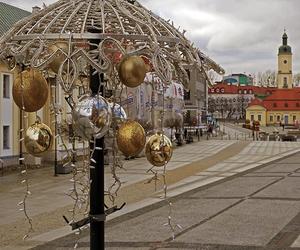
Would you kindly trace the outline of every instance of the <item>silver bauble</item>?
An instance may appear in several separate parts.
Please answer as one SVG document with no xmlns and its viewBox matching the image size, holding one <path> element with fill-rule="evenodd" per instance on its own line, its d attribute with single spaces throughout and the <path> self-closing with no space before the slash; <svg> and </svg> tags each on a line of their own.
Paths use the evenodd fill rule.
<svg viewBox="0 0 300 250">
<path fill-rule="evenodd" d="M 96 138 L 100 138 L 104 136 L 107 132 L 111 124 L 112 116 L 111 109 L 107 101 L 103 97 L 99 95 L 95 96 L 91 96 L 85 95 L 80 98 L 78 102 L 75 106 L 73 110 L 72 115 L 74 122 L 75 133 L 84 139 L 89 140 L 93 137 Z"/>
</svg>

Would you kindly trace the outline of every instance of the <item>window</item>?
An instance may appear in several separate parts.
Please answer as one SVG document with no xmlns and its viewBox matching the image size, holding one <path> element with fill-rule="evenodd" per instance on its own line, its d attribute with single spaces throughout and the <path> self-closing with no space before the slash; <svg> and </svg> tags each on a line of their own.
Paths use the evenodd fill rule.
<svg viewBox="0 0 300 250">
<path fill-rule="evenodd" d="M 254 115 L 251 115 L 251 121 L 254 121 Z"/>
<path fill-rule="evenodd" d="M 270 118 L 270 122 L 273 122 L 273 116 L 271 114 Z"/>
<path fill-rule="evenodd" d="M 10 148 L 9 141 L 9 126 L 3 126 L 3 149 L 8 149 Z"/>
<path fill-rule="evenodd" d="M 273 107 L 277 107 L 277 103 L 273 103 Z"/>
<path fill-rule="evenodd" d="M 285 103 L 284 106 L 287 107 L 288 107 L 288 103 Z"/>
<path fill-rule="evenodd" d="M 261 115 L 258 115 L 258 121 L 261 121 L 262 117 Z"/>
<path fill-rule="evenodd" d="M 284 79 L 284 87 L 287 87 L 287 77 L 284 77 L 283 81 Z"/>
<path fill-rule="evenodd" d="M 6 74 L 3 74 L 3 98 L 10 98 L 10 76 Z"/>
<path fill-rule="evenodd" d="M 287 64 L 287 60 L 284 60 L 284 64 Z"/>
<path fill-rule="evenodd" d="M 247 90 L 244 90 L 244 94 L 247 94 Z"/>
<path fill-rule="evenodd" d="M 293 117 L 293 121 L 296 121 L 296 116 L 294 115 Z"/>
<path fill-rule="evenodd" d="M 279 114 L 277 117 L 277 122 L 280 122 L 281 118 Z"/>
<path fill-rule="evenodd" d="M 296 103 L 296 107 L 300 107 L 300 104 L 298 103 Z"/>
</svg>

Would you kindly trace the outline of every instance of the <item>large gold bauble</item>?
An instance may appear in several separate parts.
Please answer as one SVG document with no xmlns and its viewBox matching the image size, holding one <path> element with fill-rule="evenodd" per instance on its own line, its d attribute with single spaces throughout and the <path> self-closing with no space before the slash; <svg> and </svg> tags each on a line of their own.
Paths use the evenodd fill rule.
<svg viewBox="0 0 300 250">
<path fill-rule="evenodd" d="M 119 150 L 126 156 L 135 156 L 137 155 L 143 150 L 146 140 L 145 132 L 143 128 L 138 122 L 129 120 L 130 121 L 126 121 L 122 124 L 117 132 L 117 137 L 116 137 Z"/>
<path fill-rule="evenodd" d="M 25 147 L 28 153 L 34 156 L 40 157 L 43 153 L 47 152 L 51 147 L 53 142 L 53 138 L 51 130 L 48 126 L 42 123 L 38 122 L 36 122 L 36 123 L 27 128 L 24 141 Z"/>
<path fill-rule="evenodd" d="M 48 96 L 48 85 L 46 80 L 43 76 L 38 70 L 32 69 L 27 69 L 20 73 L 14 82 L 13 87 L 12 94 L 13 92 L 13 98 L 15 102 L 20 109 L 23 109 L 27 112 L 35 112 L 42 108 L 45 104 L 47 100 Z"/>
<path fill-rule="evenodd" d="M 65 56 L 59 49 L 60 49 L 66 53 L 68 52 L 69 47 L 67 43 L 66 42 L 58 41 L 60 42 L 56 42 L 56 43 L 49 46 L 49 52 L 52 53 L 56 52 L 54 56 L 54 59 L 49 63 L 49 67 L 53 72 L 57 74 L 61 65 L 64 61 L 66 57 Z"/>
<path fill-rule="evenodd" d="M 144 60 L 139 56 L 125 56 L 120 63 L 118 71 L 119 71 L 119 76 L 121 81 L 125 86 L 133 88 L 138 86 L 143 83 L 146 75 L 147 69 Z"/>
<path fill-rule="evenodd" d="M 173 147 L 171 142 L 169 138 L 161 133 L 156 133 L 150 137 L 146 144 L 145 151 L 146 156 L 148 161 L 154 166 L 158 166 L 159 167 L 163 166 L 169 162 L 172 156 L 173 151 Z"/>
</svg>

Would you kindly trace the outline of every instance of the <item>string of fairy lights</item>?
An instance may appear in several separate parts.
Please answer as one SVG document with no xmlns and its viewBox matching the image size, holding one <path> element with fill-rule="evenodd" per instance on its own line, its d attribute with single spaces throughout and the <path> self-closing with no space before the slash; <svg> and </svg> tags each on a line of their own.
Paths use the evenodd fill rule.
<svg viewBox="0 0 300 250">
<path fill-rule="evenodd" d="M 160 128 L 155 128 L 146 142 L 146 132 L 139 122 L 127 118 L 127 114 L 121 105 L 116 102 L 121 101 L 124 88 L 134 88 L 143 83 L 147 72 L 145 62 L 141 56 L 133 55 L 122 55 L 117 71 L 113 70 L 107 77 L 112 88 L 112 95 L 108 101 L 99 94 L 92 96 L 87 92 L 79 95 L 78 102 L 72 107 L 72 118 L 74 133 L 67 135 L 63 133 L 64 111 L 58 104 L 56 98 L 51 97 L 51 113 L 53 118 L 50 124 L 55 125 L 54 138 L 50 128 L 39 119 L 32 125 L 26 126 L 25 137 L 20 138 L 24 143 L 27 152 L 35 157 L 41 157 L 51 149 L 54 140 L 58 151 L 63 153 L 61 160 L 64 167 L 71 166 L 72 170 L 71 187 L 67 194 L 75 203 L 70 211 L 71 215 L 70 224 L 76 222 L 78 213 L 84 216 L 88 215 L 89 201 L 89 188 L 90 184 L 89 169 L 94 168 L 92 163 L 97 163 L 93 158 L 94 151 L 101 150 L 95 146 L 87 150 L 86 141 L 96 145 L 96 139 L 105 135 L 111 140 L 111 147 L 108 147 L 113 158 L 109 163 L 113 180 L 111 185 L 107 189 L 105 193 L 114 206 L 122 183 L 116 171 L 123 168 L 123 163 L 120 159 L 120 152 L 127 157 L 138 156 L 145 147 L 146 158 L 153 166 L 147 171 L 154 174 L 149 183 L 155 180 L 155 187 L 160 178 L 158 172 L 155 167 L 163 168 L 161 176 L 163 184 L 164 196 L 169 208 L 168 220 L 167 224 L 174 238 L 176 226 L 181 229 L 180 225 L 174 224 L 172 220 L 172 204 L 167 197 L 167 183 L 166 179 L 167 165 L 172 156 L 173 151 L 172 142 L 164 133 L 164 110 L 165 106 L 164 99 L 165 85 L 162 90 L 163 99 L 160 121 Z M 24 113 L 23 124 L 28 120 L 27 112 L 36 112 L 46 104 L 48 93 L 47 89 L 44 98 L 40 98 L 37 104 L 26 103 L 28 92 L 35 88 L 45 91 L 46 81 L 40 71 L 32 68 L 26 68 L 19 75 L 14 84 L 14 99 L 16 103 Z M 21 205 L 30 226 L 29 230 L 24 239 L 33 231 L 33 223 L 28 214 L 26 203 L 28 196 L 31 195 L 25 158 L 20 158 L 24 166 L 22 173 L 24 177 L 23 183 L 27 186 L 23 201 L 17 205 Z M 54 73 L 62 70 L 63 65 L 58 68 L 57 64 L 63 61 L 65 65 L 67 53 L 63 53 L 48 65 Z M 79 162 L 76 147 L 79 138 L 83 143 L 83 161 Z M 51 47 L 57 47 L 58 51 L 72 47 L 60 42 Z M 113 39 L 109 39 L 110 44 L 115 42 L 117 49 L 121 47 L 119 42 Z M 57 85 L 51 85 L 51 95 L 58 89 Z M 68 147 L 67 139 L 72 142 L 72 148 Z M 164 63 L 161 57 L 157 57 L 160 64 Z M 128 67 L 133 68 L 135 72 L 128 72 Z M 80 235 L 82 229 L 78 229 L 75 233 Z M 156 91 L 155 82 L 152 82 L 154 92 Z M 68 93 L 69 97 L 73 97 L 73 91 Z M 120 54 L 124 53 L 125 49 L 121 49 Z M 71 71 L 68 63 L 67 71 Z M 79 245 L 76 241 L 74 248 Z M 17 92 L 20 87 L 22 92 Z M 135 79 L 131 82 L 130 77 Z M 90 141 L 93 136 L 94 141 Z"/>
<path fill-rule="evenodd" d="M 13 99 L 22 112 L 22 126 L 20 130 L 20 141 L 28 154 L 34 157 L 42 158 L 53 151 L 53 142 L 63 168 L 71 167 L 70 189 L 65 192 L 74 202 L 70 210 L 71 216 L 70 225 L 81 217 L 89 216 L 90 187 L 91 183 L 90 172 L 97 163 L 93 156 L 95 152 L 103 149 L 96 146 L 96 140 L 105 137 L 108 146 L 106 147 L 112 181 L 106 188 L 105 194 L 111 206 L 115 205 L 123 182 L 117 173 L 124 168 L 123 157 L 130 158 L 138 156 L 144 151 L 146 158 L 152 166 L 147 172 L 154 174 L 147 183 L 155 182 L 155 190 L 159 181 L 163 183 L 163 198 L 167 201 L 169 213 L 167 225 L 175 238 L 175 230 L 181 227 L 175 223 L 172 217 L 172 205 L 167 195 L 167 165 L 172 156 L 173 150 L 172 141 L 164 134 L 165 115 L 164 88 L 172 83 L 173 77 L 187 87 L 189 79 L 183 64 L 193 65 L 197 71 L 202 72 L 203 68 L 198 51 L 173 24 L 165 21 L 140 5 L 137 1 L 113 0 L 98 1 L 92 0 L 74 0 L 71 7 L 69 0 L 61 0 L 51 6 L 15 25 L 0 41 L 0 58 L 7 62 L 8 68 L 20 70 L 13 86 Z M 140 88 L 148 73 L 163 82 L 162 93 L 163 99 L 160 118 L 153 115 L 148 120 L 135 113 L 146 112 L 140 106 L 134 113 L 129 107 L 130 103 L 128 90 Z M 29 229 L 24 239 L 33 232 L 33 220 L 29 217 L 27 199 L 31 195 L 28 171 L 28 165 L 23 156 L 18 160 L 23 163 L 21 172 L 23 177 L 22 183 L 26 186 L 24 198 L 19 204 L 29 224 Z M 33 123 L 28 117 L 29 113 L 40 111 L 44 107 L 51 110 L 50 123 L 48 128 L 48 118 L 38 119 Z M 58 89 L 62 90 L 70 108 L 59 107 L 56 97 Z M 90 89 L 87 83 L 96 73 L 101 81 L 98 91 Z M 152 81 L 152 97 L 157 96 L 157 82 Z M 108 97 L 101 88 L 110 90 L 112 94 Z M 56 96 L 51 96 L 50 107 L 48 100 L 49 91 Z M 151 114 L 157 111 L 151 102 Z M 78 228 L 76 232 L 79 236 L 83 228 Z M 72 133 L 65 127 L 72 128 Z M 79 245 L 77 240 L 74 249 Z M 84 92 L 78 91 L 83 88 Z"/>
</svg>

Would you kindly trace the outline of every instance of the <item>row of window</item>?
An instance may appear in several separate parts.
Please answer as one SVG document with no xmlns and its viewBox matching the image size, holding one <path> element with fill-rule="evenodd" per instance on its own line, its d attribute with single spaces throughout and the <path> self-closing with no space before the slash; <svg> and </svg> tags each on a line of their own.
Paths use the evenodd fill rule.
<svg viewBox="0 0 300 250">
<path fill-rule="evenodd" d="M 275 116 L 271 115 L 270 116 L 270 122 L 274 122 L 275 117 L 276 119 L 276 121 L 279 122 L 282 120 L 280 115 Z M 258 115 L 258 121 L 261 121 L 262 120 L 262 116 L 260 115 Z M 251 121 L 254 121 L 255 120 L 254 115 L 251 115 Z M 296 121 L 296 117 L 294 114 L 293 119 L 293 121 Z"/>
<path fill-rule="evenodd" d="M 244 101 L 246 102 L 250 102 L 251 100 L 251 98 L 246 98 L 240 97 L 242 98 L 219 98 L 213 99 L 215 98 L 209 98 L 209 101 L 211 101 L 215 100 L 216 103 L 221 102 L 221 103 L 224 102 L 236 102 L 236 101 L 240 102 Z"/>
<path fill-rule="evenodd" d="M 288 103 L 284 103 L 284 107 L 289 107 Z M 273 103 L 273 107 L 277 107 L 277 103 Z M 300 103 L 296 103 L 296 107 L 300 107 Z"/>
<path fill-rule="evenodd" d="M 276 121 L 279 122 L 282 120 L 280 115 L 274 116 L 270 115 L 269 119 L 270 117 L 270 122 L 274 122 L 274 118 L 276 118 Z M 297 117 L 296 119 L 296 115 L 293 115 L 292 120 L 295 121 L 296 121 Z"/>
<path fill-rule="evenodd" d="M 219 93 L 225 93 L 225 89 L 223 88 L 215 88 L 217 89 L 211 88 L 210 91 L 212 93 L 216 93 L 214 92 Z M 252 89 L 248 90 L 240 90 L 242 89 L 238 90 L 238 93 L 241 94 L 253 94 L 253 90 Z"/>
<path fill-rule="evenodd" d="M 256 120 L 261 121 L 262 119 L 262 115 L 258 115 L 258 119 Z M 254 121 L 255 120 L 254 115 L 251 115 L 251 119 L 250 117 L 251 121 Z"/>
</svg>

